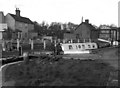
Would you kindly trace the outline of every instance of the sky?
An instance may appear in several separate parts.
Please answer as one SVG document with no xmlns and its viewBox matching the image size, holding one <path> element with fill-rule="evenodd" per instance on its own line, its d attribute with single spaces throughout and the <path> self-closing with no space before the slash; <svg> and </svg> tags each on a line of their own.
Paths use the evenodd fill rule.
<svg viewBox="0 0 120 88">
<path fill-rule="evenodd" d="M 83 21 L 88 18 L 90 23 L 95 25 L 98 26 L 101 24 L 106 24 L 110 25 L 111 24 L 116 24 L 114 25 L 118 26 L 118 3 L 120 0 L 0 0 L 0 11 L 3 11 L 5 16 L 8 12 L 9 13 L 15 14 L 15 11 L 16 7 L 20 9 L 21 11 L 21 16 L 30 18 L 32 21 L 36 21 L 39 23 L 43 22 L 44 21 L 50 24 L 52 22 L 60 22 L 64 23 L 71 22 L 76 24 L 80 24 L 81 22 L 82 17 L 83 17 Z"/>
</svg>

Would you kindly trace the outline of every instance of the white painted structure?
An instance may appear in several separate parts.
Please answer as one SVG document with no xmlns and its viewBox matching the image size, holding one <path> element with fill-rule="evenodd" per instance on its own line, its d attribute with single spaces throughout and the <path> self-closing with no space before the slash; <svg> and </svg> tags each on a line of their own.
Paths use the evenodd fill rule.
<svg viewBox="0 0 120 88">
<path fill-rule="evenodd" d="M 113 41 L 113 45 L 116 46 L 120 45 L 119 44 L 119 42 L 117 41 Z"/>
<path fill-rule="evenodd" d="M 77 54 L 90 53 L 90 50 L 95 49 L 99 48 L 98 47 L 96 43 L 63 43 L 65 44 L 61 44 L 62 49 L 65 55 L 66 54 Z"/>
<path fill-rule="evenodd" d="M 111 41 L 103 39 L 99 39 L 101 38 L 97 39 L 100 41 L 107 42 L 111 44 Z"/>
<path fill-rule="evenodd" d="M 3 33 L 1 33 L 5 30 L 3 29 L 7 29 L 7 24 L 3 23 L 0 23 L 0 39 L 3 39 Z"/>
</svg>

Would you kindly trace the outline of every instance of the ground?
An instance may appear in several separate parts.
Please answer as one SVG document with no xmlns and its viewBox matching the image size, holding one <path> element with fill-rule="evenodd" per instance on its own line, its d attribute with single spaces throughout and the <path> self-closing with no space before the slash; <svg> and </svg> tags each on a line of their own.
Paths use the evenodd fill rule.
<svg viewBox="0 0 120 88">
<path fill-rule="evenodd" d="M 73 60 L 74 59 L 62 59 L 62 58 L 54 60 L 49 60 L 51 59 L 47 57 L 43 59 L 44 58 L 39 58 L 33 61 L 30 61 L 30 63 L 26 65 L 25 63 L 14 64 L 6 67 L 2 69 L 2 72 L 4 76 L 2 76 L 4 80 L 3 86 L 4 85 L 8 85 L 12 83 L 13 85 L 18 86 L 57 86 L 55 85 L 60 86 L 66 85 L 69 86 L 106 86 L 111 74 L 113 74 L 113 71 L 115 74 L 119 73 L 118 72 L 118 57 L 119 53 L 118 52 L 118 48 L 105 48 L 107 49 L 98 50 L 96 54 L 84 55 L 79 55 L 79 58 L 91 58 L 96 59 L 92 61 L 88 60 L 82 60 L 82 61 L 77 59 Z M 115 79 L 119 78 L 115 75 L 114 74 L 114 79 L 117 78 Z M 75 57 L 75 55 L 71 56 L 64 56 L 67 57 Z"/>
</svg>

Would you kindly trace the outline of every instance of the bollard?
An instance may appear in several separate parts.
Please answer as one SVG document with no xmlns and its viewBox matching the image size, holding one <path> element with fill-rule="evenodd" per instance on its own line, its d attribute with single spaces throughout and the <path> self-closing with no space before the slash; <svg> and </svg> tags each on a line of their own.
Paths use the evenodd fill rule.
<svg viewBox="0 0 120 88">
<path fill-rule="evenodd" d="M 26 53 L 23 53 L 23 59 L 25 64 L 28 64 L 29 62 L 29 57 L 28 52 L 24 52 Z"/>
<path fill-rule="evenodd" d="M 24 74 L 25 76 L 29 76 L 30 72 L 29 74 L 30 67 L 29 69 L 29 59 L 28 52 L 24 52 L 26 53 L 23 53 L 23 57 L 24 63 L 23 61 L 24 65 Z"/>
</svg>

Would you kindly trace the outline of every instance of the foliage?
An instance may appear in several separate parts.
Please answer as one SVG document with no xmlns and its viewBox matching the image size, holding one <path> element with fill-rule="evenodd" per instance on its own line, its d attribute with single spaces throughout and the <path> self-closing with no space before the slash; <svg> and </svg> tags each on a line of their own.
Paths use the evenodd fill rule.
<svg viewBox="0 0 120 88">
<path fill-rule="evenodd" d="M 34 22 L 34 27 L 36 32 L 38 32 L 39 36 L 45 35 L 52 36 L 56 36 L 58 38 L 62 39 L 63 38 L 63 34 L 68 31 L 73 32 L 75 28 L 76 26 L 77 28 L 77 25 L 70 22 L 66 23 L 62 24 L 64 23 L 56 22 L 52 22 L 51 24 L 47 24 L 47 23 L 43 21 L 41 24 L 40 24 L 36 22 Z"/>
</svg>

